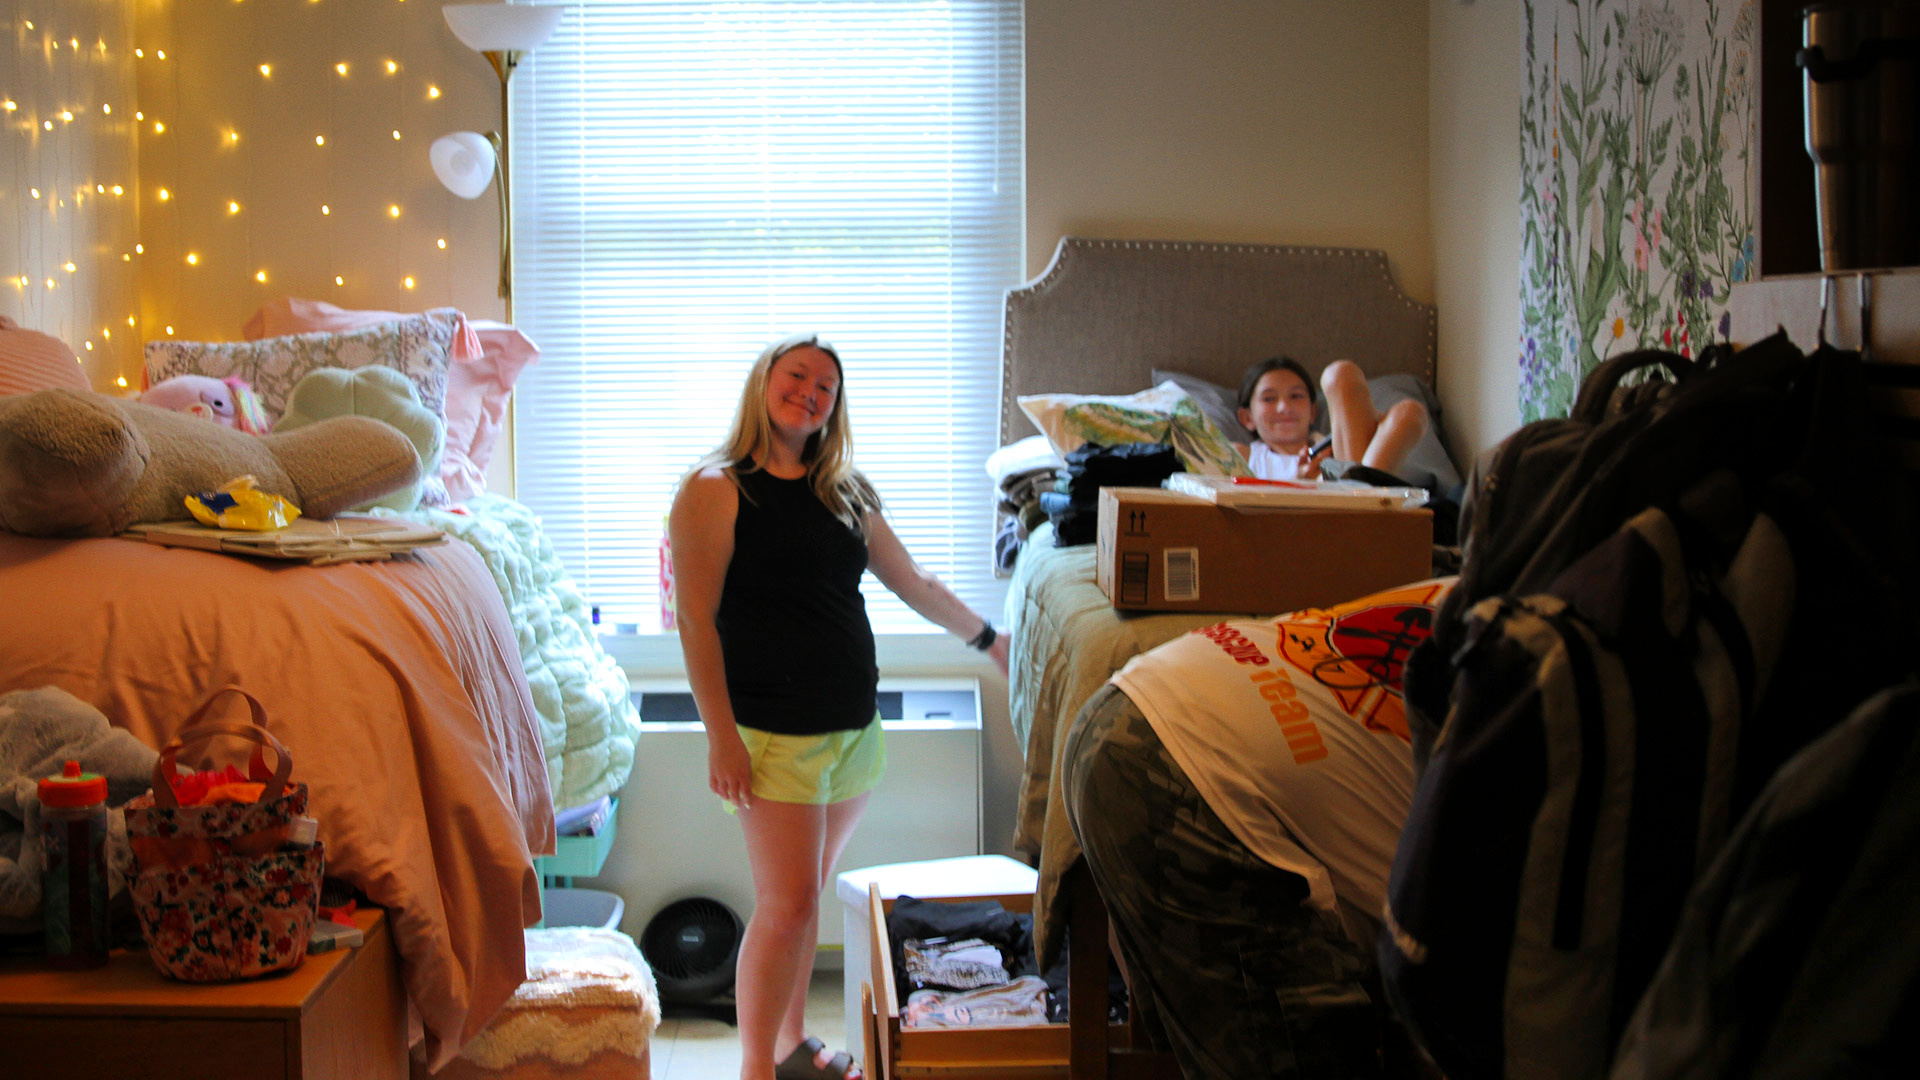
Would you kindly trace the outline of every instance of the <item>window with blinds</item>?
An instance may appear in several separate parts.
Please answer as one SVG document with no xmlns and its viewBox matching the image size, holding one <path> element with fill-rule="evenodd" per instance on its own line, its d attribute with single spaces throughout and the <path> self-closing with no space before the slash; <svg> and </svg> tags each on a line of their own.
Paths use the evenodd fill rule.
<svg viewBox="0 0 1920 1080">
<path fill-rule="evenodd" d="M 543 352 L 517 386 L 517 496 L 539 513 L 557 553 L 606 621 L 660 628 L 660 537 L 681 474 L 725 436 L 749 365 L 765 345 L 792 332 L 817 332 L 841 353 L 857 464 L 877 486 L 909 551 L 982 613 L 998 612 L 1001 592 L 991 573 L 992 488 L 982 464 L 996 442 L 1001 293 L 1022 277 L 1022 20 L 1019 0 L 628 1 L 569 4 L 557 35 L 524 62 L 514 80 L 515 317 Z M 867 599 L 876 632 L 913 632 L 933 629 L 868 576 Z"/>
</svg>

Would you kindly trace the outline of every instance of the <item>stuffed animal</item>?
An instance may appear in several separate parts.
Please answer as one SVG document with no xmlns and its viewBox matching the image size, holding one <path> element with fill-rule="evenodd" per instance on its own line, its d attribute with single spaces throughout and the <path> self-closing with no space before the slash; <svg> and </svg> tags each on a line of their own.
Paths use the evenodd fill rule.
<svg viewBox="0 0 1920 1080">
<path fill-rule="evenodd" d="M 144 403 L 210 420 L 223 426 L 256 435 L 266 434 L 269 426 L 257 395 L 246 381 L 237 377 L 221 379 L 201 375 L 187 374 L 166 379 L 142 393 L 137 399 Z"/>
<path fill-rule="evenodd" d="M 260 489 L 289 498 L 308 516 L 323 519 L 417 482 L 421 459 L 409 439 L 387 423 L 363 416 L 335 417 L 292 432 L 257 436 L 205 423 L 186 414 L 85 391 L 56 389 L 0 398 L 0 530 L 28 536 L 111 536 L 138 522 L 179 520 L 186 517 L 185 496 L 214 489 L 242 474 L 255 475 Z"/>
</svg>

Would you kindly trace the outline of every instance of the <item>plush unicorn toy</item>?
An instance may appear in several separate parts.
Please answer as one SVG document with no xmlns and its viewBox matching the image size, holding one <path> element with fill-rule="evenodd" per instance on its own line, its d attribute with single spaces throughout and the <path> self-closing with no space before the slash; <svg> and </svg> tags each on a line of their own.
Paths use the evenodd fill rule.
<svg viewBox="0 0 1920 1080">
<path fill-rule="evenodd" d="M 153 386 L 137 398 L 143 403 L 196 416 L 250 434 L 266 434 L 269 427 L 257 396 L 246 381 L 235 377 L 223 379 L 190 374 L 171 377 Z"/>
</svg>

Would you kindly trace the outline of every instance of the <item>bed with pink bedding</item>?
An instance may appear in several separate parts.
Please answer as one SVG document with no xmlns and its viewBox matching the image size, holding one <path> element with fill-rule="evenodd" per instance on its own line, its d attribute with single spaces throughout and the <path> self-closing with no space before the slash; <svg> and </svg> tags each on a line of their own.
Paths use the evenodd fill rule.
<svg viewBox="0 0 1920 1080">
<path fill-rule="evenodd" d="M 443 1064 L 509 998 L 524 976 L 523 928 L 539 918 L 539 883 L 531 858 L 553 851 L 552 805 L 538 724 L 514 631 L 499 591 L 478 554 L 462 542 L 424 549 L 388 562 L 314 567 L 148 545 L 129 539 L 42 540 L 0 533 L 0 691 L 58 685 L 157 748 L 211 691 L 233 682 L 265 704 L 269 728 L 288 746 L 328 849 L 328 871 L 387 908 L 401 958 L 402 974 L 430 1063 Z"/>
</svg>

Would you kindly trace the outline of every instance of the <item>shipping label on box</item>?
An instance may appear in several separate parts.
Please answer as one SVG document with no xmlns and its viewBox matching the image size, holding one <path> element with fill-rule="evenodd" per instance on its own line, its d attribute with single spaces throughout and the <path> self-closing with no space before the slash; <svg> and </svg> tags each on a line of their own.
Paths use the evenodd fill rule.
<svg viewBox="0 0 1920 1080">
<path fill-rule="evenodd" d="M 1253 509 L 1228 507 L 1158 488 L 1102 488 L 1098 512 L 1096 583 L 1117 609 L 1213 612 L 1266 615 L 1339 603 L 1431 576 L 1431 513 L 1424 510 Z"/>
</svg>

